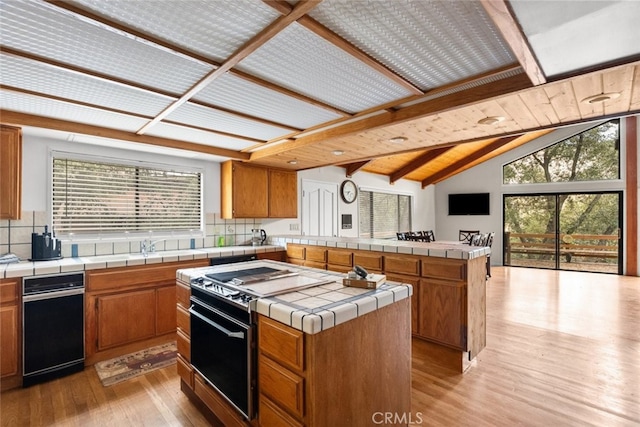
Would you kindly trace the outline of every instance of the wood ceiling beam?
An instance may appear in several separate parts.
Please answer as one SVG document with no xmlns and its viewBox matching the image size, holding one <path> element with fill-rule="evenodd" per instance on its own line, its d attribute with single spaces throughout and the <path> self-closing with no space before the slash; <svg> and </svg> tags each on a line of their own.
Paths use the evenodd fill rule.
<svg viewBox="0 0 640 427">
<path fill-rule="evenodd" d="M 297 22 L 312 32 L 371 68 L 375 70 L 387 78 L 415 95 L 422 95 L 424 92 L 413 84 L 400 76 L 331 30 L 321 24 L 306 14 L 300 18 Z M 290 4 L 283 0 L 264 0 L 264 2 L 282 14 L 289 14 L 293 8 Z"/>
<path fill-rule="evenodd" d="M 532 84 L 536 86 L 547 82 L 546 78 L 529 44 L 511 10 L 506 0 L 481 0 L 481 4 L 500 32 L 530 79 Z"/>
<path fill-rule="evenodd" d="M 357 172 L 369 163 L 372 161 L 370 160 L 366 160 L 364 161 L 356 162 L 345 165 L 344 165 L 346 169 L 346 173 L 345 173 L 347 177 L 351 177 Z"/>
<path fill-rule="evenodd" d="M 243 152 L 188 142 L 145 135 L 139 135 L 129 132 L 73 122 L 11 111 L 3 110 L 1 118 L 2 123 L 17 126 L 29 126 L 100 137 L 127 141 L 196 152 L 235 159 L 242 160 L 249 160 L 249 155 Z"/>
<path fill-rule="evenodd" d="M 439 148 L 430 149 L 420 156 L 405 165 L 401 168 L 393 172 L 389 175 L 390 183 L 394 183 L 405 176 L 423 166 L 427 163 L 448 151 L 454 147 L 437 147 Z"/>
<path fill-rule="evenodd" d="M 297 138 L 292 142 L 275 145 L 252 153 L 252 160 L 275 155 L 291 150 L 298 149 L 320 142 L 339 138 L 347 135 L 362 134 L 366 137 L 366 131 L 387 126 L 394 125 L 420 118 L 444 111 L 471 105 L 496 97 L 508 94 L 531 87 L 531 83 L 525 74 L 518 74 L 499 80 L 490 82 L 484 85 L 472 87 L 464 91 L 447 94 L 432 100 L 419 103 L 391 112 L 389 111 L 359 120 L 352 120 L 343 125 L 330 128 Z"/>
<path fill-rule="evenodd" d="M 441 179 L 453 173 L 467 164 L 476 160 L 509 143 L 522 136 L 521 134 L 513 136 L 507 137 L 497 139 L 484 147 L 460 159 L 443 169 L 433 174 L 422 180 L 422 189 L 429 185 L 437 182 Z"/>
<path fill-rule="evenodd" d="M 208 74 L 193 86 L 177 100 L 172 103 L 160 113 L 152 120 L 137 131 L 136 134 L 143 134 L 150 128 L 161 121 L 179 107 L 206 87 L 212 82 L 223 75 L 232 68 L 301 17 L 317 6 L 323 0 L 300 0 L 290 13 L 277 19 L 252 38 L 227 58 L 219 67 Z"/>
</svg>

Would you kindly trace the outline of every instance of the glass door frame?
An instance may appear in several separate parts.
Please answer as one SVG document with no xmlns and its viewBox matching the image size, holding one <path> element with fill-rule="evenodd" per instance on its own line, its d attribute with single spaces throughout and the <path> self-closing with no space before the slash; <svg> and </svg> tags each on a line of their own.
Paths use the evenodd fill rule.
<svg viewBox="0 0 640 427">
<path fill-rule="evenodd" d="M 619 190 L 607 191 L 576 191 L 554 192 L 518 193 L 503 193 L 502 204 L 502 223 L 503 237 L 502 252 L 503 266 L 511 266 L 505 264 L 507 244 L 505 232 L 506 224 L 505 207 L 506 209 L 506 199 L 509 197 L 535 197 L 542 196 L 547 197 L 552 196 L 556 198 L 554 215 L 555 217 L 555 268 L 543 267 L 539 267 L 517 266 L 525 268 L 537 268 L 544 269 L 561 270 L 560 247 L 561 243 L 559 238 L 560 232 L 560 214 L 558 200 L 559 196 L 610 194 L 618 196 L 618 227 L 619 231 L 618 246 L 618 258 L 617 273 L 603 272 L 603 274 L 615 274 L 622 275 L 624 266 L 623 259 L 623 242 L 624 230 L 623 226 L 624 202 L 624 192 Z M 574 270 L 569 270 L 561 269 L 564 271 L 576 271 Z"/>
</svg>

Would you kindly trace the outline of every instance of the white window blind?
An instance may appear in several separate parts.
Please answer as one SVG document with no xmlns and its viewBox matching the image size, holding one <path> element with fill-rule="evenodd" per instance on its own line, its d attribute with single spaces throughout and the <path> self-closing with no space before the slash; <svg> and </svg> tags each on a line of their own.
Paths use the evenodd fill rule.
<svg viewBox="0 0 640 427">
<path fill-rule="evenodd" d="M 165 232 L 200 230 L 202 213 L 201 188 L 202 177 L 200 172 L 187 172 L 151 167 L 82 160 L 53 156 L 52 193 L 53 223 L 56 233 L 93 234 L 158 231 Z"/>
<path fill-rule="evenodd" d="M 383 193 L 368 191 L 360 191 L 359 196 L 359 212 L 360 224 L 359 233 L 360 237 L 379 238 L 386 238 L 395 237 L 397 232 L 406 231 L 411 230 L 411 196 L 398 194 Z"/>
</svg>

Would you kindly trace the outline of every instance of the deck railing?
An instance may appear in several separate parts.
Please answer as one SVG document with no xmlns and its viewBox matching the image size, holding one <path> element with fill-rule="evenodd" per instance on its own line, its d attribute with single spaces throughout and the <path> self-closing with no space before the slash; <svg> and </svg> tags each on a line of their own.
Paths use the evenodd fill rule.
<svg viewBox="0 0 640 427">
<path fill-rule="evenodd" d="M 584 234 L 559 234 L 560 241 L 559 254 L 566 262 L 570 262 L 576 258 L 587 259 L 591 262 L 613 262 L 619 255 L 619 238 L 618 234 L 608 235 Z M 521 255 L 518 259 L 551 259 L 556 253 L 556 234 L 522 233 L 505 232 L 505 244 L 504 265 L 512 265 L 512 255 L 516 254 Z"/>
</svg>

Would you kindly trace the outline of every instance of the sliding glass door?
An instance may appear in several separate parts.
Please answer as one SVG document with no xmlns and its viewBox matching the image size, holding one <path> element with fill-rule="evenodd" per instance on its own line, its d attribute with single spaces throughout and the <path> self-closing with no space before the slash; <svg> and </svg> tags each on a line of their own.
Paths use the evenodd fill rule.
<svg viewBox="0 0 640 427">
<path fill-rule="evenodd" d="M 620 231 L 622 194 L 618 192 L 604 192 L 602 193 L 563 193 L 528 195 L 504 195 L 504 265 L 571 270 L 622 274 L 621 239 Z"/>
</svg>

